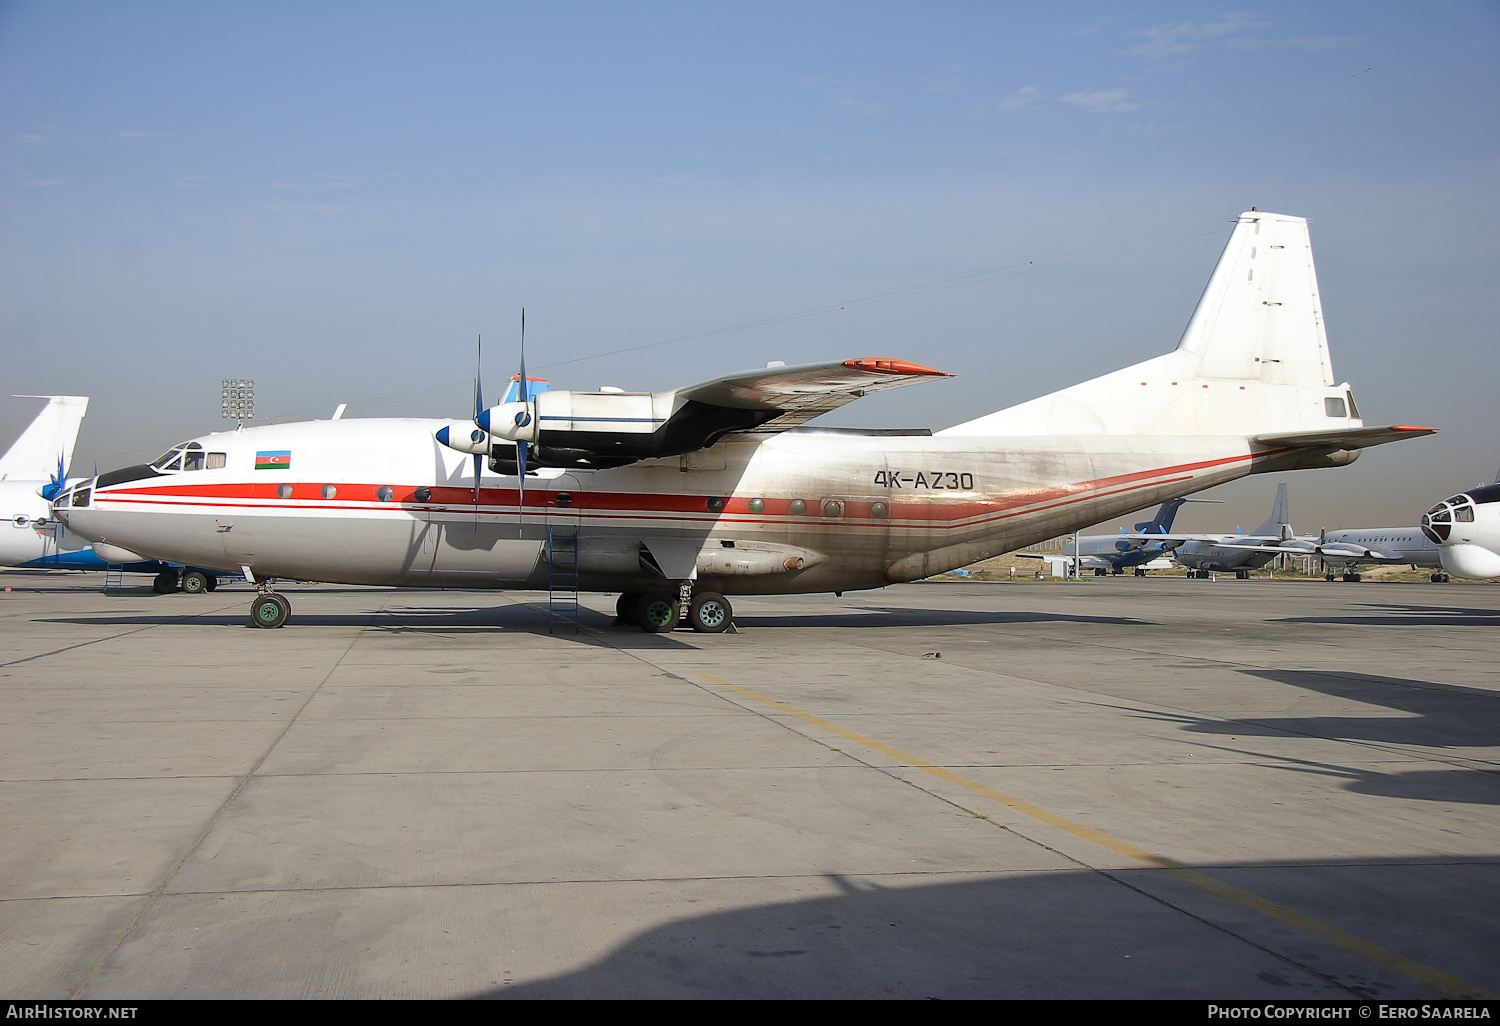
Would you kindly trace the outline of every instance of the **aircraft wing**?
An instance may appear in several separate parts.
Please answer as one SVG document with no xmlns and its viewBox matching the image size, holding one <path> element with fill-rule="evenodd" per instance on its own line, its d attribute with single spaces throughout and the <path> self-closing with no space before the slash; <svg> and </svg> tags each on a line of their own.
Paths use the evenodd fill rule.
<svg viewBox="0 0 1500 1026">
<path fill-rule="evenodd" d="M 785 431 L 870 393 L 900 387 L 951 374 L 911 362 L 884 358 L 861 358 L 832 363 L 766 368 L 744 372 L 677 390 L 679 398 L 713 407 L 774 413 L 752 431 Z"/>
<path fill-rule="evenodd" d="M 1339 450 L 1353 450 L 1435 433 L 1437 429 L 1408 425 L 1391 425 L 1393 426 L 1334 429 L 1323 431 L 1280 433 L 1253 436 L 1253 441 L 1266 446 Z"/>
</svg>

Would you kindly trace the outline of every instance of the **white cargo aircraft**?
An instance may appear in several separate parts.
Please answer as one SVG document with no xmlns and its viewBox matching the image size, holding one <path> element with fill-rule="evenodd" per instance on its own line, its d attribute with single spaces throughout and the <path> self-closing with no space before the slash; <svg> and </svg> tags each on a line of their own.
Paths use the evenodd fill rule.
<svg viewBox="0 0 1500 1026">
<path fill-rule="evenodd" d="M 369 585 L 541 589 L 561 575 L 584 590 L 620 592 L 619 612 L 648 631 L 670 631 L 683 615 L 701 632 L 730 625 L 729 594 L 837 592 L 916 580 L 1249 474 L 1345 465 L 1364 447 L 1429 433 L 1428 427 L 1364 427 L 1347 386 L 1333 377 L 1305 219 L 1250 210 L 1236 219 L 1228 243 L 1174 352 L 936 433 L 808 429 L 805 422 L 872 391 L 948 376 L 915 363 L 880 358 L 760 369 L 677 390 L 647 394 L 553 390 L 480 411 L 473 422 L 350 419 L 246 428 L 184 442 L 154 464 L 117 471 L 74 486 L 53 503 L 69 526 L 115 558 L 146 554 L 178 562 L 239 569 L 261 586 L 250 621 L 266 628 L 285 624 L 290 606 L 264 579 L 278 577 Z"/>
<path fill-rule="evenodd" d="M 1439 503 L 1422 516 L 1421 531 L 1437 545 L 1443 568 L 1447 572 L 1464 578 L 1489 579 L 1500 577 L 1500 477 L 1496 483 L 1455 495 Z"/>
</svg>

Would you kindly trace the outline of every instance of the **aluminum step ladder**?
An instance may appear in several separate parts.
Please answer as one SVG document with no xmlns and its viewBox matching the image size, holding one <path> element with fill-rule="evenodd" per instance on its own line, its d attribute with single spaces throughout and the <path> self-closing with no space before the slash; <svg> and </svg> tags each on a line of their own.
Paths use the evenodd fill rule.
<svg viewBox="0 0 1500 1026">
<path fill-rule="evenodd" d="M 575 633 L 580 631 L 578 592 L 578 529 L 573 526 L 559 528 L 548 525 L 548 626 L 550 634 L 559 626 L 571 625 Z"/>
<path fill-rule="evenodd" d="M 104 584 L 104 592 L 123 589 L 123 569 L 122 564 L 110 563 L 106 565 L 106 574 Z"/>
</svg>

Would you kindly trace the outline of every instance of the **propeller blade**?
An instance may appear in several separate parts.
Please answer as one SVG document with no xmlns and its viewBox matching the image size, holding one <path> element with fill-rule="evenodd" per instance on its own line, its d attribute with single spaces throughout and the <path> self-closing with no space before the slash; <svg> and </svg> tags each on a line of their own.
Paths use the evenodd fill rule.
<svg viewBox="0 0 1500 1026">
<path fill-rule="evenodd" d="M 525 486 L 528 443 L 519 439 L 516 443 L 518 486 L 518 538 L 522 532 L 525 503 Z M 517 400 L 524 405 L 529 399 L 525 365 L 525 312 L 523 306 L 521 314 L 520 365 Z"/>
<path fill-rule="evenodd" d="M 474 400 L 474 415 L 476 419 L 484 409 L 482 397 L 482 334 L 477 337 L 476 350 L 476 370 Z M 475 485 L 474 499 L 477 518 L 477 510 L 480 500 L 482 467 L 484 456 L 476 453 L 473 458 Z"/>
</svg>

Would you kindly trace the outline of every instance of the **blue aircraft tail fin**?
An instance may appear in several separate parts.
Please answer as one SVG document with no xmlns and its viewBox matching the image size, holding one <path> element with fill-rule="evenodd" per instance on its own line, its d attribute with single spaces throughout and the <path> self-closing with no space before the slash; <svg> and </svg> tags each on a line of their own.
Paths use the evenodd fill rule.
<svg viewBox="0 0 1500 1026">
<path fill-rule="evenodd" d="M 1133 527 L 1138 534 L 1165 534 L 1170 532 L 1178 509 L 1187 501 L 1184 497 L 1162 503 L 1155 516 L 1151 521 L 1136 523 Z"/>
</svg>

